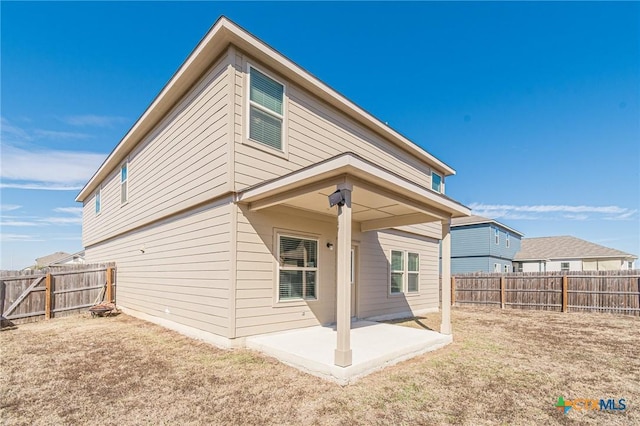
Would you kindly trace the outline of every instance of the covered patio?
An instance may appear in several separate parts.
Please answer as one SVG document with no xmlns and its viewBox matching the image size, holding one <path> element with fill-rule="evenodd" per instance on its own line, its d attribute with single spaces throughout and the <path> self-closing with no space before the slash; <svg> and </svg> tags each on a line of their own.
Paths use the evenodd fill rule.
<svg viewBox="0 0 640 426">
<path fill-rule="evenodd" d="M 452 336 L 443 334 L 430 330 L 412 328 L 369 321 L 357 321 L 351 323 L 350 334 L 350 347 L 353 354 L 350 366 L 343 367 L 335 365 L 334 350 L 337 337 L 336 327 L 327 327 L 319 326 L 246 338 L 246 346 L 274 357 L 287 364 L 313 375 L 345 385 L 353 382 L 359 378 L 386 367 L 424 353 L 438 349 L 452 342 Z"/>
<path fill-rule="evenodd" d="M 248 338 L 247 344 L 271 354 L 286 362 L 322 375 L 327 375 L 343 383 L 377 368 L 444 345 L 452 341 L 450 313 L 450 223 L 452 217 L 469 216 L 469 209 L 442 194 L 420 185 L 368 161 L 353 153 L 345 153 L 245 190 L 237 195 L 236 202 L 246 205 L 255 212 L 277 206 L 283 206 L 336 217 L 338 231 L 336 245 L 336 323 L 333 328 L 321 327 Z M 352 231 L 355 225 L 361 233 L 429 222 L 439 223 L 441 227 L 442 322 L 439 333 L 368 322 L 357 322 L 352 324 L 350 274 Z M 310 345 L 306 347 L 301 343 L 308 340 Z"/>
</svg>

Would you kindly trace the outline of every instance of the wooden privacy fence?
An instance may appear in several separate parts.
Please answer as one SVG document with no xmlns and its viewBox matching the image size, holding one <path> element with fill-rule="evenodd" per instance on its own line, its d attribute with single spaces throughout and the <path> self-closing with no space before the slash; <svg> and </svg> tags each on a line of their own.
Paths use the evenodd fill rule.
<svg viewBox="0 0 640 426">
<path fill-rule="evenodd" d="M 565 312 L 574 311 L 592 311 L 636 315 L 640 315 L 640 270 L 621 271 L 596 271 L 550 272 L 496 274 L 479 273 L 456 275 L 451 278 L 451 293 L 452 304 L 473 304 L 525 309 L 552 310 Z"/>
<path fill-rule="evenodd" d="M 0 271 L 0 313 L 3 325 L 6 319 L 14 323 L 29 322 L 56 317 L 86 309 L 101 301 L 115 301 L 114 287 L 115 281 L 115 263 L 108 264 L 74 265 L 44 269 L 35 271 Z"/>
</svg>

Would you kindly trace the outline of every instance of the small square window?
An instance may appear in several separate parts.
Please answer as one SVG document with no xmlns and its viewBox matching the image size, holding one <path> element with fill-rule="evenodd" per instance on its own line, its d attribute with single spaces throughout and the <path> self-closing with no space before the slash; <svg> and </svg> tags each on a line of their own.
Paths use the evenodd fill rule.
<svg viewBox="0 0 640 426">
<path fill-rule="evenodd" d="M 390 284 L 390 294 L 415 293 L 419 292 L 419 264 L 420 262 L 419 253 L 396 250 L 391 250 L 391 257 Z"/>
<path fill-rule="evenodd" d="M 431 186 L 432 190 L 437 191 L 435 192 L 443 193 L 443 180 L 441 175 L 437 173 L 432 171 L 431 174 Z"/>
<path fill-rule="evenodd" d="M 570 263 L 568 262 L 561 262 L 561 270 L 562 272 L 566 272 L 570 270 Z"/>
</svg>

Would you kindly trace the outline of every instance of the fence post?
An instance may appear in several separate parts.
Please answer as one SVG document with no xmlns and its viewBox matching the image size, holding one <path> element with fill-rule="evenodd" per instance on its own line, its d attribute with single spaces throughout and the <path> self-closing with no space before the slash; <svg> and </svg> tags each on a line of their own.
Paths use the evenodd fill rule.
<svg viewBox="0 0 640 426">
<path fill-rule="evenodd" d="M 453 275 L 451 278 L 451 306 L 454 306 L 455 304 L 455 278 Z"/>
<path fill-rule="evenodd" d="M 51 318 L 52 294 L 52 277 L 50 273 L 46 273 L 45 290 L 45 319 L 49 320 Z"/>
<path fill-rule="evenodd" d="M 109 266 L 106 271 L 106 301 L 109 303 L 113 302 L 112 291 L 112 283 L 113 269 Z"/>
<path fill-rule="evenodd" d="M 562 312 L 568 312 L 568 277 L 565 275 L 563 275 L 562 280 Z"/>
<path fill-rule="evenodd" d="M 4 313 L 4 309 L 6 293 L 6 285 L 5 281 L 0 281 L 0 317 L 2 317 Z"/>
<path fill-rule="evenodd" d="M 500 278 L 500 293 L 501 305 L 501 309 L 504 309 L 505 307 L 505 278 L 503 274 Z"/>
</svg>

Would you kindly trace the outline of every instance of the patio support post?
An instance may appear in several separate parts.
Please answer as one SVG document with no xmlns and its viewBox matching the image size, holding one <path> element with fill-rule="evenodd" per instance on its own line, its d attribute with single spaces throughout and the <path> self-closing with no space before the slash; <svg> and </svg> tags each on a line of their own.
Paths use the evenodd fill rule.
<svg viewBox="0 0 640 426">
<path fill-rule="evenodd" d="M 452 334 L 451 317 L 451 272 L 450 268 L 451 260 L 451 247 L 450 224 L 450 220 L 442 221 L 441 259 L 441 310 L 442 314 L 441 333 L 448 335 Z"/>
<path fill-rule="evenodd" d="M 336 318 L 337 342 L 334 358 L 334 362 L 336 366 L 347 367 L 352 364 L 352 351 L 350 345 L 351 314 L 350 259 L 352 232 L 352 220 L 351 201 L 352 183 L 346 182 L 337 186 L 337 189 L 342 191 L 345 199 L 343 206 L 338 206 L 338 227 L 337 250 L 337 314 Z"/>
</svg>

